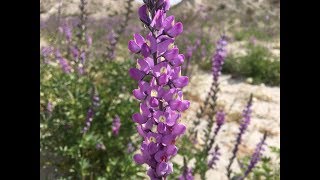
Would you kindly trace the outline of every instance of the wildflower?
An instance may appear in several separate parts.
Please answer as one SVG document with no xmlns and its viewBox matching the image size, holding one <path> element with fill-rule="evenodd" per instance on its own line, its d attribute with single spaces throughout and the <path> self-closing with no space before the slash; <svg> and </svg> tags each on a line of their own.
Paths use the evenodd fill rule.
<svg viewBox="0 0 320 180">
<path fill-rule="evenodd" d="M 251 111 L 252 105 L 252 98 L 253 98 L 252 94 L 251 94 L 248 102 L 246 107 L 243 111 L 242 116 L 242 121 L 240 125 L 239 132 L 236 141 L 236 143 L 232 152 L 233 155 L 232 156 L 230 159 L 229 164 L 227 167 L 227 174 L 230 179 L 231 173 L 231 169 L 230 169 L 233 162 L 235 158 L 238 151 L 238 148 L 241 143 L 242 139 L 241 139 L 246 130 L 247 129 L 251 119 L 251 115 L 252 109 Z"/>
<path fill-rule="evenodd" d="M 117 116 L 113 119 L 112 128 L 112 133 L 117 136 L 119 132 L 121 124 L 119 116 Z"/>
<path fill-rule="evenodd" d="M 89 108 L 87 112 L 86 120 L 85 122 L 85 126 L 82 131 L 84 133 L 86 133 L 89 129 L 93 120 L 94 112 L 95 108 L 96 108 L 100 105 L 99 103 L 100 99 L 96 90 L 94 89 L 92 92 L 93 96 L 92 94 L 92 104 Z"/>
<path fill-rule="evenodd" d="M 262 152 L 265 150 L 263 146 L 267 143 L 264 142 L 266 141 L 267 133 L 264 133 L 263 137 L 259 143 L 258 143 L 254 152 L 251 158 L 250 163 L 248 166 L 246 171 L 245 172 L 243 177 L 239 179 L 241 179 L 242 180 L 248 176 L 248 175 L 256 165 L 259 161 L 262 155 Z"/>
<path fill-rule="evenodd" d="M 217 112 L 216 117 L 216 122 L 217 126 L 214 132 L 214 136 L 216 136 L 218 133 L 222 125 L 224 124 L 225 120 L 225 113 L 221 110 Z"/>
<path fill-rule="evenodd" d="M 72 68 L 69 64 L 67 60 L 64 58 L 62 56 L 59 50 L 57 50 L 56 53 L 56 57 L 62 69 L 65 73 L 70 73 Z"/>
<path fill-rule="evenodd" d="M 127 152 L 130 153 L 134 152 L 135 150 L 135 149 L 132 143 L 128 143 L 127 148 Z"/>
<path fill-rule="evenodd" d="M 192 169 L 187 167 L 183 172 L 183 173 L 179 178 L 179 180 L 193 180 L 194 178 L 192 173 Z"/>
<path fill-rule="evenodd" d="M 140 149 L 142 152 L 133 156 L 134 161 L 138 164 L 146 164 L 150 167 L 147 173 L 151 179 L 158 179 L 165 178 L 173 172 L 173 165 L 169 160 L 178 153 L 178 148 L 175 144 L 177 139 L 186 132 L 186 126 L 179 121 L 182 112 L 189 108 L 190 102 L 183 99 L 183 94 L 181 89 L 187 85 L 189 81 L 188 76 L 181 76 L 181 67 L 185 58 L 183 54 L 179 54 L 179 50 L 174 44 L 174 38 L 181 34 L 183 30 L 182 23 L 174 21 L 174 16 L 165 16 L 170 5 L 168 0 L 160 0 L 158 1 L 143 1 L 146 3 L 139 8 L 139 19 L 149 28 L 150 33 L 145 37 L 139 34 L 134 34 L 134 39 L 128 42 L 128 49 L 133 53 L 142 55 L 142 58 L 137 60 L 137 67 L 129 69 L 129 74 L 134 80 L 138 81 L 138 88 L 133 91 L 134 97 L 140 101 L 140 112 L 133 114 L 132 120 L 137 123 L 137 131 L 143 138 Z M 147 75 L 150 79 L 146 80 Z"/>
<path fill-rule="evenodd" d="M 48 102 L 47 107 L 47 111 L 48 113 L 52 113 L 53 109 L 52 103 L 50 102 Z"/>
<path fill-rule="evenodd" d="M 214 151 L 209 154 L 212 156 L 209 162 L 208 163 L 208 167 L 213 169 L 219 159 L 219 158 L 221 155 L 222 154 L 218 151 L 220 150 L 219 146 L 215 146 L 215 147 Z"/>
<path fill-rule="evenodd" d="M 212 59 L 212 69 L 214 82 L 217 82 L 220 75 L 221 74 L 222 66 L 224 63 L 224 62 L 226 55 L 226 44 L 227 46 L 226 36 L 222 36 L 218 42 L 216 47 L 216 51 Z"/>
</svg>

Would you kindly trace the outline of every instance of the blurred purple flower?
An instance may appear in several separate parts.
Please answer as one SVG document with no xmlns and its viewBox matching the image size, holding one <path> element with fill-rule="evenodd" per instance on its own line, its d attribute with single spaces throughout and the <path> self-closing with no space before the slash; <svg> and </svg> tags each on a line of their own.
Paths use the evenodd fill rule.
<svg viewBox="0 0 320 180">
<path fill-rule="evenodd" d="M 265 150 L 263 146 L 266 145 L 265 140 L 266 142 L 267 133 L 264 133 L 264 134 L 261 140 L 257 145 L 255 150 L 251 157 L 251 159 L 246 171 L 245 170 L 244 176 L 239 179 L 240 180 L 241 180 L 245 179 L 252 170 L 257 164 L 260 160 L 262 156 L 262 152 Z"/>
<path fill-rule="evenodd" d="M 219 159 L 221 155 L 220 151 L 219 153 L 220 148 L 217 146 L 215 146 L 214 151 L 208 154 L 212 155 L 211 156 L 211 158 L 208 163 L 208 167 L 214 169 L 216 165 L 216 164 Z"/>
<path fill-rule="evenodd" d="M 187 167 L 183 172 L 183 174 L 177 179 L 180 180 L 193 180 L 194 178 L 192 173 L 192 169 Z"/>
<path fill-rule="evenodd" d="M 213 78 L 215 82 L 217 82 L 220 75 L 221 74 L 222 66 L 224 63 L 224 62 L 226 55 L 226 44 L 227 46 L 226 36 L 223 35 L 219 40 L 216 47 L 216 51 L 213 57 L 212 58 L 212 66 Z"/>
<path fill-rule="evenodd" d="M 117 116 L 113 119 L 112 128 L 112 132 L 116 137 L 118 135 L 121 125 L 120 118 L 121 117 Z"/>
</svg>

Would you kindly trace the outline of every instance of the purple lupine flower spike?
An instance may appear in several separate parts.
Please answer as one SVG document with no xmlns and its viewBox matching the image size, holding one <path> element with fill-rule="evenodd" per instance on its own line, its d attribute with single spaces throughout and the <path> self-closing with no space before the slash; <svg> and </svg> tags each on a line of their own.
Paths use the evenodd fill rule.
<svg viewBox="0 0 320 180">
<path fill-rule="evenodd" d="M 239 130 L 240 130 L 238 134 L 234 148 L 232 152 L 233 154 L 229 161 L 229 163 L 227 167 L 227 174 L 228 178 L 230 178 L 232 173 L 231 166 L 235 158 L 238 151 L 238 148 L 241 143 L 243 134 L 244 134 L 247 129 L 251 119 L 251 115 L 252 111 L 251 109 L 252 107 L 252 103 L 253 95 L 251 94 L 248 102 L 246 107 L 243 111 L 242 116 L 242 122 L 241 122 Z"/>
<path fill-rule="evenodd" d="M 71 72 L 72 67 L 71 67 L 66 59 L 62 57 L 62 56 L 59 50 L 56 50 L 56 55 L 55 55 L 63 71 L 68 74 L 69 73 Z"/>
<path fill-rule="evenodd" d="M 214 132 L 214 136 L 216 136 L 224 123 L 225 123 L 225 113 L 221 110 L 217 112 L 216 117 L 216 124 L 217 126 Z"/>
<path fill-rule="evenodd" d="M 127 152 L 130 153 L 134 152 L 135 150 L 135 148 L 132 143 L 128 143 L 127 148 Z"/>
<path fill-rule="evenodd" d="M 63 33 L 64 33 L 66 38 L 68 42 L 71 42 L 72 36 L 72 30 L 70 26 L 66 23 L 65 23 L 62 28 Z"/>
<path fill-rule="evenodd" d="M 221 155 L 219 146 L 215 146 L 214 151 L 209 154 L 212 156 L 208 163 L 208 167 L 214 169 L 218 160 L 219 160 L 219 158 Z"/>
<path fill-rule="evenodd" d="M 226 44 L 227 46 L 226 36 L 223 35 L 219 40 L 217 43 L 216 50 L 216 51 L 212 59 L 212 69 L 214 82 L 217 82 L 220 75 L 221 74 L 222 66 L 224 63 L 224 62 L 226 55 Z"/>
<path fill-rule="evenodd" d="M 143 57 L 137 60 L 137 67 L 129 69 L 129 75 L 138 82 L 139 87 L 133 91 L 134 97 L 140 101 L 140 112 L 132 115 L 132 119 L 137 125 L 137 130 L 144 140 L 140 146 L 141 153 L 133 156 L 134 161 L 138 164 L 146 164 L 150 167 L 147 173 L 151 179 L 164 179 L 173 172 L 173 165 L 169 160 L 178 153 L 178 148 L 176 145 L 177 138 L 186 132 L 186 126 L 179 121 L 182 112 L 189 108 L 190 102 L 183 99 L 183 95 L 182 88 L 188 84 L 189 80 L 187 76 L 181 76 L 181 67 L 185 58 L 183 54 L 179 54 L 179 49 L 173 45 L 175 38 L 182 33 L 183 29 L 182 23 L 174 21 L 174 16 L 167 16 L 166 13 L 170 7 L 169 0 L 149 1 L 144 0 L 144 5 L 140 7 L 138 12 L 140 20 L 147 26 L 150 31 L 146 37 L 139 34 L 134 34 L 134 38 L 128 42 L 128 48 L 132 54 L 139 54 Z M 145 80 L 147 76 L 151 76 L 151 79 Z"/>
<path fill-rule="evenodd" d="M 121 125 L 120 118 L 121 117 L 117 116 L 113 119 L 112 128 L 112 132 L 116 137 L 118 135 Z"/>
<path fill-rule="evenodd" d="M 259 161 L 262 155 L 262 152 L 265 150 L 263 146 L 266 145 L 265 140 L 266 142 L 267 134 L 268 133 L 264 133 L 263 137 L 259 143 L 258 143 L 254 152 L 251 158 L 250 163 L 247 168 L 247 169 L 244 174 L 244 176 L 239 179 L 241 180 L 245 179 L 252 170 L 256 165 Z"/>
<path fill-rule="evenodd" d="M 89 108 L 87 112 L 86 120 L 85 122 L 85 126 L 82 131 L 82 133 L 86 133 L 89 129 L 93 120 L 94 113 L 95 109 L 99 106 L 99 102 L 100 100 L 98 94 L 98 92 L 94 89 L 93 88 L 92 95 L 93 93 L 92 97 L 91 102 L 92 100 L 92 104 Z"/>
<path fill-rule="evenodd" d="M 47 108 L 47 111 L 49 114 L 52 113 L 53 109 L 53 106 L 51 102 L 48 102 L 47 106 L 46 110 Z"/>
<path fill-rule="evenodd" d="M 177 179 L 182 180 L 194 180 L 193 174 L 192 173 L 192 169 L 187 167 L 183 172 L 183 174 Z"/>
</svg>

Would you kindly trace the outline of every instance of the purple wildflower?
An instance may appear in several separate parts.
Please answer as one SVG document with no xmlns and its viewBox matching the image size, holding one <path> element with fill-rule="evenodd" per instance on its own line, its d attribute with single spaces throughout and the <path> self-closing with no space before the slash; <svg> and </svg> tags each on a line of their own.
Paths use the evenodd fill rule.
<svg viewBox="0 0 320 180">
<path fill-rule="evenodd" d="M 79 55 L 79 49 L 76 47 L 72 46 L 71 48 L 70 46 L 70 49 L 74 59 L 77 61 L 78 61 Z"/>
<path fill-rule="evenodd" d="M 214 169 L 215 167 L 213 166 L 216 166 L 217 160 L 218 162 L 220 155 L 221 157 L 221 153 L 218 151 L 220 150 L 219 146 L 215 146 L 214 151 L 209 154 L 213 157 L 209 160 L 208 165 L 208 167 Z"/>
<path fill-rule="evenodd" d="M 47 107 L 48 108 L 46 108 L 48 113 L 52 113 L 53 109 L 53 107 L 51 102 L 48 102 Z"/>
<path fill-rule="evenodd" d="M 66 38 L 68 42 L 71 42 L 72 36 L 72 30 L 70 26 L 66 23 L 64 23 L 62 27 L 62 30 L 65 35 Z"/>
<path fill-rule="evenodd" d="M 170 8 L 169 0 L 160 0 L 158 1 L 143 1 L 146 3 L 139 8 L 139 14 L 140 20 L 149 28 L 150 32 L 145 38 L 139 34 L 134 34 L 134 39 L 128 42 L 128 49 L 133 53 L 142 55 L 142 58 L 137 60 L 137 67 L 129 69 L 129 74 L 134 80 L 138 81 L 138 88 L 133 91 L 134 97 L 140 101 L 140 112 L 133 114 L 132 118 L 137 124 L 137 130 L 144 140 L 141 145 L 141 154 L 136 154 L 132 157 L 137 164 L 146 164 L 150 167 L 147 173 L 151 179 L 164 179 L 173 172 L 173 165 L 169 160 L 177 154 L 178 148 L 175 144 L 178 137 L 184 134 L 186 130 L 186 126 L 179 121 L 182 112 L 189 108 L 190 102 L 183 99 L 183 94 L 181 89 L 187 85 L 189 81 L 188 76 L 181 76 L 181 67 L 185 58 L 183 54 L 179 54 L 179 49 L 173 45 L 175 37 L 182 33 L 183 29 L 183 25 L 179 22 L 175 23 L 174 16 L 166 16 L 166 11 Z M 145 76 L 150 76 L 151 80 L 144 80 Z"/>
<path fill-rule="evenodd" d="M 54 48 L 50 46 L 46 46 L 48 47 L 44 47 L 41 49 L 41 53 L 44 58 L 44 63 L 48 64 L 49 62 L 49 58 L 52 54 L 53 56 Z"/>
<path fill-rule="evenodd" d="M 263 137 L 259 143 L 258 143 L 254 152 L 251 158 L 250 163 L 247 168 L 247 169 L 244 174 L 244 176 L 239 180 L 242 180 L 248 176 L 248 175 L 256 165 L 259 161 L 262 155 L 262 152 L 265 150 L 263 146 L 266 145 L 265 140 L 266 142 L 267 133 L 264 133 Z"/>
<path fill-rule="evenodd" d="M 214 132 L 214 136 L 216 136 L 221 128 L 225 121 L 225 113 L 221 110 L 217 112 L 216 117 L 216 122 L 217 126 Z"/>
<path fill-rule="evenodd" d="M 121 117 L 117 116 L 113 119 L 112 128 L 112 132 L 116 137 L 118 135 L 120 128 L 121 125 L 120 118 Z"/>
<path fill-rule="evenodd" d="M 87 34 L 86 37 L 87 46 L 90 47 L 91 47 L 92 43 L 92 37 L 91 36 Z"/>
<path fill-rule="evenodd" d="M 71 72 L 72 67 L 71 67 L 66 59 L 62 57 L 62 56 L 59 50 L 57 50 L 56 53 L 56 57 L 63 71 L 68 74 L 69 73 Z"/>
<path fill-rule="evenodd" d="M 98 107 L 99 105 L 99 99 L 100 101 L 98 94 L 96 90 L 93 90 L 92 93 L 93 94 L 92 97 L 92 104 L 89 108 L 87 114 L 85 124 L 85 126 L 82 131 L 84 133 L 86 133 L 89 129 L 93 120 L 94 113 L 94 109 Z"/>
<path fill-rule="evenodd" d="M 222 36 L 218 42 L 216 47 L 216 51 L 212 59 L 212 66 L 213 78 L 215 82 L 217 82 L 220 75 L 221 74 L 222 66 L 224 63 L 224 62 L 226 55 L 226 44 L 227 46 L 226 36 Z"/>
<path fill-rule="evenodd" d="M 240 125 L 239 132 L 236 141 L 236 143 L 232 152 L 233 154 L 231 158 L 230 159 L 229 164 L 227 168 L 227 174 L 230 179 L 231 173 L 231 166 L 235 158 L 238 151 L 238 148 L 241 143 L 242 139 L 241 139 L 246 130 L 247 129 L 251 119 L 251 115 L 252 109 L 251 111 L 252 105 L 252 98 L 253 98 L 252 94 L 251 94 L 248 102 L 246 107 L 243 111 L 242 116 L 242 121 Z"/>
<path fill-rule="evenodd" d="M 128 143 L 127 148 L 127 152 L 130 153 L 134 152 L 135 150 L 135 149 L 132 143 Z"/>
<path fill-rule="evenodd" d="M 183 173 L 179 178 L 179 180 L 193 180 L 194 178 L 192 173 L 192 169 L 187 167 L 183 172 Z"/>
</svg>

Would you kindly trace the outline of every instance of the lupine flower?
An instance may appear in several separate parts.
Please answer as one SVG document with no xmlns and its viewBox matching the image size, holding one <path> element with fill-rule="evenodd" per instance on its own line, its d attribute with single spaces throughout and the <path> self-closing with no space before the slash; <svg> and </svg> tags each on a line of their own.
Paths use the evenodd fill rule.
<svg viewBox="0 0 320 180">
<path fill-rule="evenodd" d="M 70 73 L 72 68 L 69 64 L 67 60 L 64 58 L 62 56 L 59 50 L 57 50 L 56 53 L 56 57 L 62 69 L 65 73 Z"/>
<path fill-rule="evenodd" d="M 240 125 L 239 132 L 236 141 L 236 143 L 232 152 L 233 154 L 231 158 L 230 159 L 229 164 L 227 168 L 227 174 L 230 179 L 231 173 L 231 166 L 235 158 L 238 151 L 238 148 L 241 143 L 242 139 L 241 139 L 243 135 L 247 129 L 251 119 L 251 115 L 252 109 L 251 111 L 252 105 L 252 98 L 253 98 L 252 94 L 251 94 L 248 102 L 246 107 L 243 111 L 242 116 L 242 121 Z"/>
<path fill-rule="evenodd" d="M 87 114 L 85 124 L 85 126 L 82 131 L 84 133 L 86 133 L 89 129 L 93 120 L 94 113 L 94 109 L 98 107 L 99 105 L 99 99 L 100 101 L 98 94 L 96 90 L 93 90 L 92 103 L 92 104 L 89 108 Z"/>
<path fill-rule="evenodd" d="M 68 23 L 64 23 L 63 27 L 62 25 L 62 30 L 65 35 L 66 38 L 68 42 L 71 42 L 72 36 L 72 31 L 71 27 L 66 24 Z"/>
<path fill-rule="evenodd" d="M 87 46 L 90 47 L 91 47 L 92 43 L 92 37 L 91 36 L 87 34 L 86 37 Z"/>
<path fill-rule="evenodd" d="M 224 63 L 224 62 L 226 55 L 226 44 L 227 46 L 226 36 L 222 36 L 218 42 L 216 47 L 216 51 L 212 59 L 212 66 L 213 78 L 215 82 L 217 82 L 220 75 L 221 74 L 222 66 Z"/>
<path fill-rule="evenodd" d="M 49 62 L 49 58 L 48 57 L 52 55 L 54 51 L 54 48 L 50 46 L 46 46 L 48 47 L 44 47 L 41 49 L 41 53 L 44 58 L 44 63 L 48 64 Z"/>
<path fill-rule="evenodd" d="M 216 115 L 216 124 L 217 126 L 214 132 L 214 136 L 216 136 L 218 133 L 222 125 L 224 124 L 225 120 L 225 113 L 221 110 L 217 112 Z"/>
<path fill-rule="evenodd" d="M 256 165 L 259 161 L 262 155 L 262 152 L 265 150 L 263 146 L 266 145 L 265 140 L 266 142 L 267 133 L 264 133 L 264 135 L 260 142 L 258 143 L 254 152 L 251 158 L 250 163 L 248 166 L 247 170 L 245 171 L 244 176 L 239 180 L 242 180 L 248 176 L 248 175 Z"/>
<path fill-rule="evenodd" d="M 145 37 L 139 34 L 134 34 L 134 40 L 130 40 L 128 44 L 128 49 L 133 53 L 142 55 L 142 58 L 137 60 L 137 67 L 129 70 L 130 76 L 138 82 L 139 87 L 133 91 L 134 97 L 140 101 L 140 112 L 133 114 L 132 118 L 137 124 L 137 130 L 144 140 L 141 145 L 141 154 L 136 154 L 132 157 L 137 164 L 147 164 L 149 167 L 147 174 L 153 180 L 165 178 L 173 172 L 173 165 L 169 160 L 177 154 L 178 148 L 175 144 L 177 138 L 185 133 L 186 127 L 179 120 L 182 112 L 189 108 L 190 102 L 183 99 L 183 94 L 181 89 L 187 85 L 189 81 L 187 76 L 181 76 L 181 66 L 184 61 L 184 55 L 179 53 L 179 49 L 174 44 L 174 38 L 181 34 L 183 29 L 182 23 L 174 21 L 174 16 L 166 16 L 166 11 L 170 8 L 169 0 L 160 0 L 158 1 L 143 1 L 146 3 L 139 8 L 139 16 L 141 21 L 152 31 Z M 149 75 L 152 79 L 148 81 L 143 78 Z"/>
<path fill-rule="evenodd" d="M 51 102 L 48 102 L 47 107 L 48 108 L 46 108 L 48 113 L 52 113 L 53 109 L 53 107 Z"/>
<path fill-rule="evenodd" d="M 219 146 L 215 146 L 215 147 L 214 151 L 209 154 L 212 156 L 208 163 L 208 167 L 214 169 L 212 168 L 216 168 L 213 166 L 216 166 L 216 164 L 219 159 L 221 155 L 222 154 L 218 151 L 220 150 Z"/>
<path fill-rule="evenodd" d="M 133 143 L 128 143 L 127 148 L 127 152 L 130 153 L 134 152 L 135 150 L 135 149 L 132 144 Z"/>
<path fill-rule="evenodd" d="M 112 130 L 113 134 L 117 136 L 119 132 L 121 124 L 119 116 L 116 116 L 113 120 L 112 126 Z"/>
<path fill-rule="evenodd" d="M 79 56 L 80 52 L 79 54 L 79 49 L 76 47 L 72 46 L 70 49 L 73 56 L 76 61 L 78 60 Z"/>
<path fill-rule="evenodd" d="M 183 173 L 179 178 L 179 180 L 193 180 L 194 178 L 192 173 L 192 169 L 187 167 L 183 172 Z"/>
</svg>

